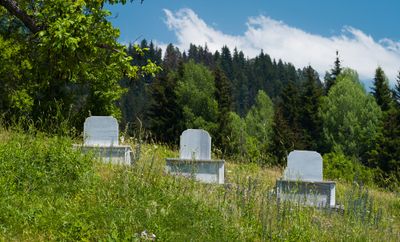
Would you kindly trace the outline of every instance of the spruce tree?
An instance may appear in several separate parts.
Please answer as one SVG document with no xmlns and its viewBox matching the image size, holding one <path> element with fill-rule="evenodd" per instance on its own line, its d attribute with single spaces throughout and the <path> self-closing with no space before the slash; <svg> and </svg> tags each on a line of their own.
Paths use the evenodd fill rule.
<svg viewBox="0 0 400 242">
<path fill-rule="evenodd" d="M 275 109 L 274 120 L 272 128 L 272 137 L 270 149 L 270 153 L 274 158 L 274 162 L 276 165 L 285 166 L 286 164 L 287 154 L 288 156 L 289 152 L 295 149 L 295 135 L 283 114 L 282 105 L 277 105 L 279 106 Z"/>
<path fill-rule="evenodd" d="M 171 44 L 169 44 L 166 49 L 163 61 L 163 68 L 167 70 L 176 70 L 182 57 L 180 52 L 179 49 L 175 47 Z"/>
<path fill-rule="evenodd" d="M 228 127 L 232 127 L 229 125 L 230 117 L 229 113 L 232 108 L 232 103 L 231 88 L 230 83 L 220 68 L 216 68 L 214 72 L 214 80 L 216 89 L 215 90 L 215 95 L 218 105 L 218 116 L 217 121 L 218 125 L 215 140 L 216 138 L 216 145 L 220 147 L 225 153 L 229 145 L 229 137 L 232 132 Z"/>
<path fill-rule="evenodd" d="M 340 52 L 336 51 L 336 58 L 334 64 L 334 68 L 330 70 L 332 71 L 326 73 L 325 78 L 325 90 L 326 94 L 328 93 L 330 89 L 336 82 L 337 78 L 340 74 L 342 70 L 341 63 L 341 62 L 339 58 L 339 53 Z"/>
<path fill-rule="evenodd" d="M 181 77 L 183 72 L 183 65 L 180 61 L 177 71 L 171 71 L 168 73 L 165 71 L 159 75 L 159 77 L 151 84 L 150 88 L 152 97 L 150 107 L 147 114 L 149 123 L 149 128 L 155 138 L 160 142 L 176 144 L 178 143 L 179 136 L 183 129 L 182 123 L 178 121 L 183 119 L 182 109 L 177 102 L 176 90 L 178 81 Z"/>
<path fill-rule="evenodd" d="M 400 70 L 399 73 L 397 77 L 397 82 L 394 89 L 393 94 L 394 99 L 399 107 L 400 105 Z"/>
<path fill-rule="evenodd" d="M 391 188 L 395 188 L 392 184 L 400 184 L 400 115 L 400 108 L 393 106 L 384 114 L 382 125 L 378 138 L 374 141 L 375 147 L 369 153 L 369 160 L 368 158 L 369 165 L 375 168 L 378 168 L 381 173 L 378 180 L 378 183 L 383 186 Z"/>
<path fill-rule="evenodd" d="M 300 122 L 300 118 L 302 107 L 300 95 L 299 86 L 293 81 L 289 81 L 288 83 L 282 92 L 280 106 L 281 104 L 282 113 L 283 117 L 286 121 L 291 131 L 293 139 L 292 141 L 293 145 L 293 148 L 300 149 L 304 149 L 305 145 L 303 144 L 301 136 L 302 136 L 301 126 Z"/>
<path fill-rule="evenodd" d="M 321 139 L 322 125 L 321 121 L 318 115 L 318 111 L 320 106 L 320 102 L 323 92 L 321 84 L 319 80 L 318 74 L 310 65 L 303 71 L 306 79 L 303 84 L 303 92 L 301 98 L 301 103 L 302 105 L 300 115 L 300 123 L 302 130 L 302 139 L 306 149 L 315 150 L 319 148 L 319 140 Z"/>
<path fill-rule="evenodd" d="M 142 121 L 146 121 L 147 117 L 146 115 L 151 103 L 151 95 L 147 86 L 153 82 L 156 78 L 151 75 L 143 75 L 134 80 L 129 78 L 125 78 L 120 81 L 121 86 L 127 89 L 127 92 L 123 95 L 119 101 L 119 106 L 122 112 L 121 126 L 124 127 L 129 124 L 129 132 L 135 127 L 130 124 L 136 124 L 139 118 Z M 141 42 L 140 46 L 144 51 L 138 51 L 134 45 L 130 44 L 127 50 L 129 56 L 133 57 L 132 64 L 137 65 L 145 65 L 148 59 L 160 66 L 161 62 L 161 49 L 155 47 L 152 42 L 148 43 L 144 38 Z M 148 128 L 148 122 L 143 122 L 144 128 Z"/>
<path fill-rule="evenodd" d="M 382 111 L 388 111 L 391 105 L 392 101 L 391 92 L 389 86 L 387 77 L 386 77 L 384 72 L 380 66 L 376 70 L 375 74 L 373 91 L 372 92 L 378 105 L 380 106 Z"/>
<path fill-rule="evenodd" d="M 192 44 L 190 44 L 188 52 L 188 58 L 193 60 L 197 63 L 201 62 L 200 61 L 199 55 L 199 51 L 196 45 Z"/>
<path fill-rule="evenodd" d="M 388 82 L 380 66 L 376 71 L 373 92 L 377 102 L 380 106 L 384 113 L 382 117 L 382 124 L 379 135 L 375 142 L 375 146 L 373 150 L 369 152 L 369 165 L 379 168 L 381 179 L 377 181 L 385 187 L 394 188 L 389 186 L 400 182 L 400 113 L 400 72 L 395 87 L 392 93 L 390 92 Z M 398 105 L 391 105 L 393 101 Z"/>
<path fill-rule="evenodd" d="M 232 81 L 232 92 L 234 107 L 234 111 L 241 116 L 244 116 L 249 108 L 249 90 L 248 77 L 247 73 L 248 65 L 246 60 L 242 51 L 238 52 L 238 51 L 235 47 L 233 57 L 233 74 L 234 78 Z"/>
<path fill-rule="evenodd" d="M 289 80 L 279 97 L 278 102 L 275 109 L 274 122 L 272 129 L 272 143 L 270 152 L 275 158 L 275 163 L 282 165 L 285 165 L 287 154 L 294 149 L 305 149 L 306 146 L 302 139 L 302 133 L 300 121 L 302 106 L 299 89 L 299 87 L 293 80 Z"/>
<path fill-rule="evenodd" d="M 229 80 L 231 80 L 233 79 L 233 75 L 232 56 L 230 51 L 228 47 L 227 46 L 223 46 L 221 50 L 220 60 L 219 64 L 221 68 L 224 72 L 226 76 Z"/>
</svg>

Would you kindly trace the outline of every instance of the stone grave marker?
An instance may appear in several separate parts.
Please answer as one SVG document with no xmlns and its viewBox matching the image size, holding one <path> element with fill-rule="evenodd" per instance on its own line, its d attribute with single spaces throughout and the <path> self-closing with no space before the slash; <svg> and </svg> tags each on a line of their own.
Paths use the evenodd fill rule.
<svg viewBox="0 0 400 242">
<path fill-rule="evenodd" d="M 287 161 L 287 165 L 282 178 L 277 180 L 276 187 L 277 196 L 278 200 L 288 200 L 302 204 L 307 205 L 321 207 L 335 207 L 335 191 L 336 183 L 332 181 L 323 181 L 323 161 L 321 155 L 316 151 L 294 150 L 288 156 Z"/>
<path fill-rule="evenodd" d="M 322 156 L 317 152 L 313 151 L 296 150 L 289 153 L 287 160 L 287 168 L 285 169 L 283 179 L 286 180 L 291 180 L 312 181 L 323 181 L 323 172 L 322 168 L 323 164 Z"/>
<path fill-rule="evenodd" d="M 180 158 L 183 159 L 208 160 L 212 159 L 211 158 L 211 139 L 210 135 L 206 131 L 199 129 L 188 129 L 183 132 L 180 137 Z"/>
<path fill-rule="evenodd" d="M 119 129 L 117 120 L 111 116 L 92 116 L 87 118 L 86 119 L 84 125 L 84 134 L 83 132 L 84 141 L 83 145 L 74 145 L 74 147 L 78 148 L 84 153 L 93 152 L 95 156 L 99 158 L 103 161 L 112 163 L 130 165 L 131 163 L 131 156 L 132 150 L 129 145 L 119 145 Z"/>
<path fill-rule="evenodd" d="M 213 183 L 224 184 L 224 160 L 215 160 L 211 159 L 211 137 L 207 131 L 199 129 L 189 129 L 184 131 L 180 137 L 180 153 L 179 158 L 166 158 L 166 170 L 173 175 L 180 175 L 188 177 L 194 176 L 196 180 L 207 183 Z"/>
<path fill-rule="evenodd" d="M 91 116 L 86 119 L 84 125 L 84 145 L 112 146 L 118 146 L 119 144 L 118 138 L 119 134 L 118 122 L 114 117 L 110 116 Z"/>
</svg>

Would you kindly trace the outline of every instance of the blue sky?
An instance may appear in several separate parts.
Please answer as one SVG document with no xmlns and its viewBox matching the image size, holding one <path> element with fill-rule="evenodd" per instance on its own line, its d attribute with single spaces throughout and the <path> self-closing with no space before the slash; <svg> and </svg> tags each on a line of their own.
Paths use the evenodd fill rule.
<svg viewBox="0 0 400 242">
<path fill-rule="evenodd" d="M 245 52 L 248 57 L 252 57 L 258 54 L 262 49 L 276 59 L 280 58 L 287 62 L 291 62 L 300 68 L 310 64 L 319 71 L 321 75 L 327 70 L 331 68 L 335 57 L 335 51 L 339 50 L 343 65 L 356 69 L 359 73 L 361 79 L 371 79 L 377 65 L 382 66 L 389 78 L 393 83 L 400 68 L 400 33 L 399 29 L 400 17 L 400 1 L 392 0 L 373 1 L 351 0 L 337 0 L 333 1 L 313 0 L 294 1 L 286 0 L 251 0 L 247 1 L 209 0 L 189 0 L 185 1 L 171 0 L 145 0 L 142 5 L 138 0 L 124 5 L 107 6 L 111 11 L 113 15 L 110 19 L 114 25 L 119 28 L 121 32 L 120 41 L 126 43 L 144 39 L 152 40 L 161 46 L 172 43 L 182 49 L 186 49 L 190 42 L 201 45 L 206 44 L 213 51 L 218 49 L 225 44 L 232 48 L 237 47 Z"/>
</svg>

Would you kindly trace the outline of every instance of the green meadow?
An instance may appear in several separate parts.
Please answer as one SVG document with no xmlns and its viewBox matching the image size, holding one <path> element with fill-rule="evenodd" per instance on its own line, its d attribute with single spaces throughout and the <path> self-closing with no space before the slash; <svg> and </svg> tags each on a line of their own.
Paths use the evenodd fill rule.
<svg viewBox="0 0 400 242">
<path fill-rule="evenodd" d="M 54 240 L 69 241 L 73 240 L 88 241 L 286 241 L 400 241 L 400 194 L 386 191 L 382 189 L 357 183 L 337 182 L 336 200 L 344 209 L 321 209 L 284 202 L 278 203 L 274 191 L 275 181 L 282 175 L 282 169 L 262 167 L 254 163 L 243 163 L 239 160 L 227 160 L 225 168 L 225 185 L 213 185 L 200 183 L 188 178 L 172 176 L 165 173 L 165 158 L 179 156 L 177 151 L 159 144 L 144 144 L 132 139 L 128 139 L 134 150 L 135 165 L 131 166 L 112 165 L 101 162 L 90 155 L 82 155 L 71 147 L 77 141 L 65 136 L 49 136 L 36 131 L 24 132 L 2 129 L 0 133 L 0 240 L 9 241 L 45 241 Z"/>
</svg>

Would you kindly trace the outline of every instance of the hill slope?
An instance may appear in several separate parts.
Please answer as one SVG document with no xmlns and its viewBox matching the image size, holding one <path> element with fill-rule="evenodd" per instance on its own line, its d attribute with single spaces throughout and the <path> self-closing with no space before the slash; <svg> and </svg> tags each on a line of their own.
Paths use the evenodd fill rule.
<svg viewBox="0 0 400 242">
<path fill-rule="evenodd" d="M 355 185 L 337 183 L 337 201 L 346 207 L 344 213 L 299 206 L 288 203 L 277 203 L 272 191 L 276 179 L 282 172 L 276 168 L 266 169 L 254 164 L 226 163 L 226 180 L 230 185 L 220 186 L 201 184 L 189 179 L 169 176 L 164 171 L 164 158 L 177 156 L 177 152 L 156 144 L 143 144 L 139 146 L 132 143 L 140 156 L 134 167 L 114 166 L 97 162 L 89 156 L 83 156 L 71 149 L 72 141 L 65 137 L 47 137 L 41 134 L 26 134 L 2 130 L 0 134 L 0 211 L 0 240 L 151 240 L 154 234 L 159 241 L 255 241 L 272 240 L 331 241 L 350 240 L 395 241 L 400 239 L 400 195 Z"/>
</svg>

